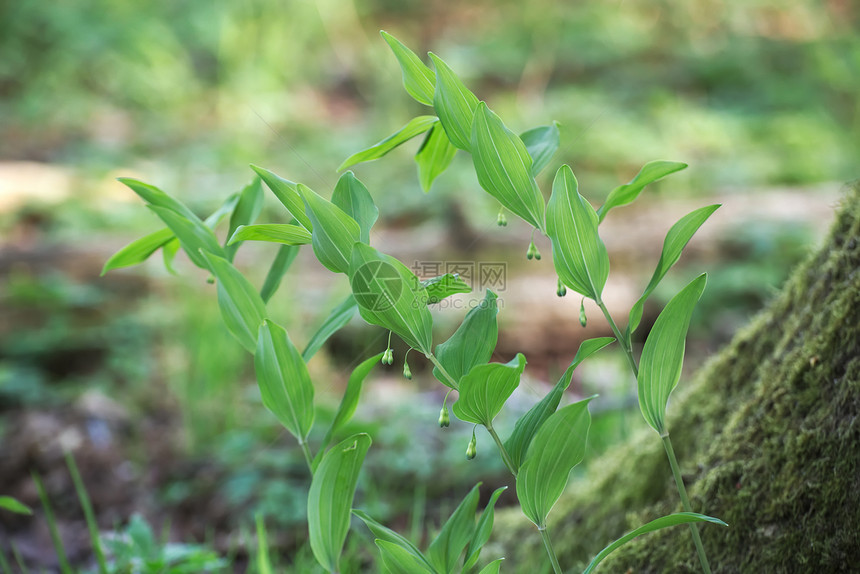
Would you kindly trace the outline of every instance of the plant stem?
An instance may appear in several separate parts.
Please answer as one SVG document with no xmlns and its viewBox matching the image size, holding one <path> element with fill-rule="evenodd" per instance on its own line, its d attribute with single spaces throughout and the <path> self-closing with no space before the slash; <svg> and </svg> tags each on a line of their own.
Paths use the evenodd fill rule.
<svg viewBox="0 0 860 574">
<path fill-rule="evenodd" d="M 500 438 L 491 425 L 485 425 L 485 427 L 497 445 L 505 465 L 514 477 L 516 480 L 517 474 L 517 469 Z"/>
<path fill-rule="evenodd" d="M 667 455 L 684 511 L 693 512 L 682 478 L 680 470 L 668 433 L 661 437 Z M 628 340 L 620 331 L 602 300 L 596 300 L 619 343 L 624 351 L 634 376 L 638 379 L 638 368 Z M 700 536 L 697 525 L 691 523 L 690 527 L 696 549 L 703 571 L 707 574 L 711 573 L 709 564 Z"/>
<path fill-rule="evenodd" d="M 632 348 L 628 343 L 627 339 L 620 331 L 602 300 L 599 299 L 595 301 L 603 313 L 619 344 L 624 351 L 629 365 L 635 377 L 638 377 L 638 367 L 632 352 Z"/>
<path fill-rule="evenodd" d="M 685 512 L 693 512 L 683 481 L 681 473 L 668 432 L 661 437 L 667 455 L 681 500 L 683 508 Z M 703 571 L 707 574 L 711 573 L 710 568 L 700 536 L 697 525 L 690 523 L 690 528 Z"/>
<path fill-rule="evenodd" d="M 447 371 L 438 360 L 432 353 L 426 353 L 425 355 L 449 382 L 452 388 L 457 389 L 458 383 Z"/>
<path fill-rule="evenodd" d="M 303 454 L 309 470 L 313 477 L 313 464 L 312 462 L 313 458 L 310 451 L 309 447 L 306 441 L 302 440 L 299 440 L 299 443 L 302 449 Z"/>
<path fill-rule="evenodd" d="M 553 549 L 549 535 L 545 526 L 542 528 L 538 528 L 542 538 L 544 545 L 553 567 L 555 574 L 562 574 L 562 570 L 558 561 L 558 559 Z"/>
</svg>

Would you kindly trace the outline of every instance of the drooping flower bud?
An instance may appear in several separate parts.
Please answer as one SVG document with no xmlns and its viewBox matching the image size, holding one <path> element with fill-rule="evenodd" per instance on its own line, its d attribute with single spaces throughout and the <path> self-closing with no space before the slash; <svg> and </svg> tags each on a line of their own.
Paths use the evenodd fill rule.
<svg viewBox="0 0 860 574">
<path fill-rule="evenodd" d="M 393 350 L 389 347 L 384 353 L 382 358 L 381 360 L 383 364 L 392 365 L 393 363 Z"/>
<path fill-rule="evenodd" d="M 567 292 L 567 288 L 566 287 L 563 283 L 559 277 L 557 285 L 557 296 L 559 297 L 563 297 L 565 296 Z"/>
<path fill-rule="evenodd" d="M 581 302 L 581 305 L 579 317 L 580 323 L 583 328 L 586 327 L 587 321 L 584 304 L 584 297 Z"/>
<path fill-rule="evenodd" d="M 497 225 L 501 227 L 506 227 L 507 225 L 507 220 L 505 215 L 503 211 L 498 212 L 497 221 Z"/>
<path fill-rule="evenodd" d="M 440 413 L 438 421 L 440 428 L 445 428 L 450 426 L 450 418 L 448 408 L 445 403 L 440 411 Z"/>
<path fill-rule="evenodd" d="M 533 241 L 529 243 L 529 245 L 526 256 L 528 260 L 531 260 L 535 258 L 537 250 L 535 245 Z"/>
<path fill-rule="evenodd" d="M 467 447 L 466 456 L 467 460 L 471 460 L 475 458 L 477 454 L 477 448 L 475 431 L 473 427 L 473 434 L 471 439 Z"/>
<path fill-rule="evenodd" d="M 412 378 L 412 373 L 407 361 L 404 358 L 403 371 L 403 375 L 407 380 L 411 380 Z"/>
</svg>

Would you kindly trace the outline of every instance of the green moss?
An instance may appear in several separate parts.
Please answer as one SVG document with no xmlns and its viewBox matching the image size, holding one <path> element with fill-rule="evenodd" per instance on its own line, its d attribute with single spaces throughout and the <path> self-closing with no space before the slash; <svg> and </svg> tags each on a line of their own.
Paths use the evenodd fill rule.
<svg viewBox="0 0 860 574">
<path fill-rule="evenodd" d="M 706 365 L 690 385 L 682 383 L 670 409 L 669 427 L 694 509 L 725 520 L 731 527 L 704 526 L 700 530 L 714 572 L 847 572 L 860 562 L 860 301 L 860 185 L 855 185 L 844 201 L 827 243 L 796 270 L 780 294 L 728 347 Z M 679 509 L 678 497 L 657 435 L 645 429 L 624 446 L 591 465 L 587 477 L 571 486 L 556 508 L 549 526 L 562 565 L 582 568 L 604 545 L 644 522 Z M 599 568 L 603 572 L 701 572 L 687 527 L 677 527 L 640 537 L 618 551 Z M 544 559 L 537 535 L 525 532 L 534 528 L 514 513 L 499 514 L 495 539 L 508 558 L 508 570 L 519 571 Z"/>
</svg>

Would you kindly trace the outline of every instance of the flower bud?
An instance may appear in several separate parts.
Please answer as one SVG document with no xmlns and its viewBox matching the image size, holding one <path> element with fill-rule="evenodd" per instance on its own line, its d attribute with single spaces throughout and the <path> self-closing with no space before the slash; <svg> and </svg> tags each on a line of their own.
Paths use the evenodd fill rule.
<svg viewBox="0 0 860 574">
<path fill-rule="evenodd" d="M 392 365 L 393 363 L 393 350 L 389 347 L 384 353 L 382 358 L 381 360 L 383 364 Z"/>
<path fill-rule="evenodd" d="M 473 434 L 466 451 L 466 456 L 467 460 L 471 460 L 475 458 L 477 453 L 476 443 L 476 439 L 475 434 L 473 429 Z"/>
<path fill-rule="evenodd" d="M 536 248 L 532 240 L 529 246 L 526 255 L 528 260 L 531 260 L 535 258 L 535 256 Z"/>
<path fill-rule="evenodd" d="M 559 297 L 563 297 L 565 296 L 567 292 L 567 288 L 566 287 L 563 283 L 559 277 L 557 287 L 557 296 Z"/>
<path fill-rule="evenodd" d="M 403 376 L 408 380 L 412 380 L 412 373 L 410 368 L 408 364 L 404 358 L 403 372 Z"/>
<path fill-rule="evenodd" d="M 580 323 L 583 328 L 586 327 L 587 321 L 587 319 L 584 306 L 584 297 L 581 302 L 581 305 L 579 317 Z"/>
<path fill-rule="evenodd" d="M 501 227 L 506 227 L 507 225 L 507 220 L 505 215 L 501 210 L 498 214 L 497 219 L 497 225 Z"/>
<path fill-rule="evenodd" d="M 438 421 L 440 428 L 445 428 L 450 426 L 450 418 L 448 410 L 447 405 L 444 405 L 440 411 L 440 413 Z"/>
</svg>

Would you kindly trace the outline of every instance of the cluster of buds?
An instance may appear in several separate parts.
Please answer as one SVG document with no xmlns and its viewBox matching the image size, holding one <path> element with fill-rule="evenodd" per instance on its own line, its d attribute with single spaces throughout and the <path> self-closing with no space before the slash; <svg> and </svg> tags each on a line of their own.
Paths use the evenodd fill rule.
<svg viewBox="0 0 860 574">
<path fill-rule="evenodd" d="M 411 380 L 413 375 L 406 359 L 404 359 L 403 371 L 403 375 L 407 380 Z"/>
<path fill-rule="evenodd" d="M 389 365 L 393 365 L 393 349 L 388 348 L 383 354 L 381 361 L 384 364 Z"/>
<path fill-rule="evenodd" d="M 439 417 L 438 421 L 440 428 L 445 428 L 450 426 L 450 418 L 448 409 L 447 404 L 443 404 Z"/>
<path fill-rule="evenodd" d="M 541 255 L 535 244 L 533 240 L 532 240 L 527 251 L 526 255 L 528 260 L 534 259 L 539 260 L 541 259 Z"/>
<path fill-rule="evenodd" d="M 501 227 L 506 227 L 507 225 L 507 219 L 503 211 L 498 212 L 497 221 L 497 225 Z"/>
</svg>

